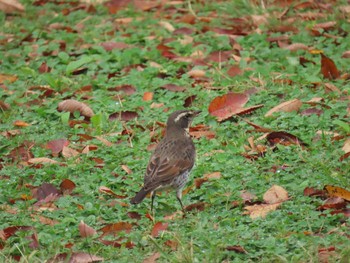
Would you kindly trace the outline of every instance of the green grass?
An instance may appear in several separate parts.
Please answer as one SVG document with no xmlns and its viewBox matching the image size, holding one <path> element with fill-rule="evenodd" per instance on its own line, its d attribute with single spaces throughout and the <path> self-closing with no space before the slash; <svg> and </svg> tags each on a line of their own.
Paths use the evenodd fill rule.
<svg viewBox="0 0 350 263">
<path fill-rule="evenodd" d="M 193 25 L 175 21 L 182 13 L 172 13 L 172 8 L 142 12 L 136 9 L 124 8 L 113 16 L 101 5 L 96 5 L 96 13 L 87 13 L 84 9 L 73 11 L 71 5 L 47 3 L 43 6 L 33 6 L 31 1 L 24 1 L 26 13 L 9 17 L 0 12 L 0 42 L 0 74 L 16 75 L 18 79 L 14 83 L 4 82 L 0 89 L 0 101 L 9 104 L 11 109 L 0 111 L 0 132 L 19 129 L 12 124 L 19 119 L 31 125 L 20 129 L 20 134 L 7 138 L 1 134 L 0 155 L 0 230 L 12 226 L 32 226 L 36 230 L 20 231 L 1 243 L 0 262 L 15 262 L 14 256 L 21 256 L 22 262 L 44 262 L 60 253 L 85 252 L 102 257 L 108 262 L 140 262 L 157 251 L 161 254 L 157 262 L 319 262 L 319 249 L 336 247 L 329 262 L 347 262 L 350 255 L 349 220 L 345 217 L 315 210 L 324 200 L 303 196 L 304 187 L 322 188 L 328 184 L 349 188 L 350 183 L 348 159 L 339 162 L 347 132 L 350 84 L 348 80 L 326 80 L 320 72 L 320 57 L 303 50 L 291 52 L 267 41 L 267 37 L 283 35 L 283 33 L 271 33 L 271 29 L 288 22 L 277 20 L 273 12 L 282 12 L 284 8 L 268 3 L 266 9 L 249 1 L 224 1 L 216 3 L 191 3 L 192 11 L 199 17 L 213 17 L 209 23 L 199 20 Z M 194 179 L 213 172 L 221 172 L 221 178 L 204 183 L 200 189 L 194 189 L 182 198 L 185 205 L 201 202 L 207 203 L 205 210 L 189 212 L 186 218 L 163 219 L 180 209 L 174 193 L 164 193 L 156 198 L 155 222 L 169 222 L 167 230 L 155 238 L 150 236 L 154 223 L 145 216 L 150 210 L 150 198 L 137 206 L 123 206 L 118 202 L 126 202 L 140 188 L 150 153 L 146 148 L 152 142 L 151 131 L 155 127 L 153 140 L 161 137 L 161 129 L 156 121 L 165 122 L 169 112 L 183 108 L 184 100 L 191 95 L 197 96 L 191 107 L 204 111 L 194 122 L 207 125 L 217 134 L 214 139 L 201 138 L 196 140 L 197 160 L 189 185 L 193 184 Z M 248 161 L 242 154 L 250 136 L 259 137 L 261 133 L 249 132 L 252 128 L 239 117 L 219 124 L 206 110 L 213 99 L 230 91 L 242 92 L 255 87 L 258 92 L 250 96 L 249 106 L 264 103 L 264 107 L 247 116 L 250 121 L 277 131 L 289 131 L 310 145 L 304 150 L 297 146 L 281 146 L 255 161 Z M 206 71 L 207 80 L 196 81 L 186 74 L 194 65 L 164 58 L 156 47 L 165 39 L 173 38 L 168 45 L 179 56 L 189 57 L 194 51 L 201 50 L 206 55 L 214 51 L 232 49 L 229 37 L 202 28 L 226 28 L 236 24 L 228 18 L 246 17 L 251 24 L 250 15 L 262 15 L 269 12 L 268 24 L 259 26 L 260 35 L 252 31 L 235 39 L 240 46 L 240 68 L 253 68 L 239 76 L 229 77 L 226 73 L 230 66 L 238 63 L 231 59 L 226 62 L 195 66 Z M 302 43 L 325 52 L 344 74 L 348 69 L 348 59 L 340 57 L 344 51 L 350 50 L 348 14 L 343 14 L 339 8 L 345 1 L 331 6 L 322 20 L 297 20 L 294 25 L 300 30 L 296 33 L 288 32 L 291 43 Z M 252 220 L 244 211 L 244 205 L 233 206 L 232 202 L 241 200 L 239 191 L 246 190 L 257 195 L 260 201 L 265 192 L 275 183 L 288 191 L 290 199 L 264 218 Z M 36 199 L 22 200 L 23 195 L 32 196 L 31 189 L 49 182 L 57 187 L 67 177 L 77 185 L 72 194 L 63 196 L 54 202 L 55 209 L 35 210 Z M 132 232 L 104 237 L 112 241 L 123 237 L 120 248 L 104 245 L 96 237 L 82 238 L 77 227 L 82 220 L 97 231 L 109 223 L 128 222 L 133 224 Z M 277 113 L 270 117 L 263 117 L 266 112 L 281 102 L 297 98 L 305 102 L 315 97 L 322 97 L 327 108 L 318 106 L 324 113 L 320 115 L 303 116 L 299 112 Z M 68 97 L 86 102 L 97 114 L 91 122 L 71 127 L 67 124 L 67 114 L 57 111 L 57 104 Z M 10 160 L 6 155 L 26 141 L 35 142 L 31 151 L 35 157 L 48 157 L 65 164 L 36 166 Z M 97 150 L 79 156 L 79 162 L 74 158 L 52 157 L 51 152 L 43 147 L 49 141 L 66 137 L 70 142 L 70 147 L 80 151 L 87 145 L 97 145 Z M 175 35 L 158 25 L 159 20 L 169 21 L 175 28 L 187 27 L 193 29 L 193 43 L 185 45 L 180 44 L 181 35 Z M 315 23 L 337 20 L 336 29 L 326 32 L 338 38 L 313 37 L 309 30 Z M 139 118 L 126 122 L 107 120 L 110 113 L 129 110 L 138 112 Z M 99 44 L 108 41 L 123 42 L 131 46 L 123 50 L 106 51 Z M 130 96 L 107 89 L 130 83 L 137 91 Z M 331 140 L 331 135 L 315 140 L 318 130 L 337 132 L 345 137 L 341 140 Z M 96 138 L 82 142 L 80 134 L 105 136 L 113 145 L 108 147 Z M 107 186 L 119 195 L 125 195 L 128 199 L 116 199 L 99 191 L 99 186 Z M 30 87 L 47 84 L 55 91 L 51 97 L 42 96 L 42 92 Z M 321 84 L 328 82 L 335 84 L 343 93 L 327 93 Z M 169 83 L 185 87 L 185 92 L 171 92 L 160 87 Z M 321 12 L 317 9 L 308 8 L 304 10 L 290 10 L 284 19 L 293 17 L 304 11 Z M 39 215 L 58 221 L 56 225 L 46 225 L 35 219 Z M 38 236 L 39 247 L 31 249 L 29 236 L 35 232 Z M 234 245 L 243 247 L 248 253 L 242 254 L 225 249 Z M 154 91 L 153 102 L 146 102 L 142 98 L 145 91 Z M 300 55 L 315 62 L 303 67 L 298 63 Z M 133 17 L 133 21 L 126 25 L 115 22 L 116 18 Z M 44 62 L 52 68 L 51 72 L 39 73 L 38 69 Z M 140 220 L 130 219 L 127 212 L 138 212 L 141 216 Z M 74 70 L 86 66 L 86 73 L 73 75 Z M 92 92 L 78 92 L 85 85 L 92 85 Z M 101 158 L 105 164 L 101 167 L 97 167 L 93 158 Z M 291 85 L 279 83 L 275 79 L 290 79 Z M 165 244 L 169 240 L 178 244 L 174 250 Z M 129 175 L 121 168 L 126 164 L 133 172 Z M 165 103 L 162 108 L 151 108 L 153 103 Z M 151 67 L 151 61 L 160 64 L 162 69 Z M 184 3 L 182 7 L 185 13 L 189 13 L 188 5 Z M 270 168 L 283 166 L 287 167 L 274 172 Z M 135 245 L 130 249 L 126 248 L 127 240 Z M 252 79 L 258 78 L 265 84 L 259 84 Z M 70 13 L 64 16 L 62 11 L 70 9 Z M 301 110 L 311 107 L 304 103 Z M 131 67 L 138 64 L 143 70 Z M 132 131 L 129 137 L 123 130 Z M 76 114 L 74 119 L 84 119 Z"/>
</svg>

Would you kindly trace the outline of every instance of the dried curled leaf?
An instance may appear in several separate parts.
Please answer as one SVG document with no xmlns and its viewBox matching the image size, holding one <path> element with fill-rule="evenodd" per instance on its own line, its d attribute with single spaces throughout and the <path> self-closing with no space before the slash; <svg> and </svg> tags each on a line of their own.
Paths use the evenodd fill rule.
<svg viewBox="0 0 350 263">
<path fill-rule="evenodd" d="M 73 113 L 76 111 L 78 111 L 82 116 L 86 117 L 91 118 L 94 114 L 93 110 L 87 105 L 84 103 L 71 99 L 67 99 L 69 100 L 65 100 L 59 103 L 58 106 L 57 110 L 61 112 L 62 111 Z"/>
<path fill-rule="evenodd" d="M 276 112 L 290 112 L 299 110 L 302 105 L 302 102 L 298 99 L 292 99 L 294 100 L 287 101 L 280 104 L 276 106 L 270 110 L 265 114 L 265 117 L 271 116 Z"/>
<path fill-rule="evenodd" d="M 263 196 L 264 201 L 269 204 L 274 204 L 282 202 L 288 200 L 288 192 L 282 187 L 277 185 L 273 185 L 268 191 L 267 190 Z"/>
</svg>

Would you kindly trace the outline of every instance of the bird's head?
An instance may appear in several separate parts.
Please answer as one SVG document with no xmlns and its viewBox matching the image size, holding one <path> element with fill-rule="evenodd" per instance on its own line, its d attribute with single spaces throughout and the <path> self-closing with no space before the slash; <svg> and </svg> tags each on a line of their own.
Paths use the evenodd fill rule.
<svg viewBox="0 0 350 263">
<path fill-rule="evenodd" d="M 167 123 L 167 130 L 177 130 L 179 129 L 184 130 L 188 132 L 188 130 L 193 120 L 202 111 L 190 110 L 180 110 L 172 113 L 169 117 Z"/>
</svg>

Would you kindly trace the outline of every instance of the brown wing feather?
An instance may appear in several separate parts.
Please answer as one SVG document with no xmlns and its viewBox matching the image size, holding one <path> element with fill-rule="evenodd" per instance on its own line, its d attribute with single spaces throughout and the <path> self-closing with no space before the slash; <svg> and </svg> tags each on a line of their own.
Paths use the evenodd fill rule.
<svg viewBox="0 0 350 263">
<path fill-rule="evenodd" d="M 165 185 L 169 183 L 178 175 L 182 173 L 187 170 L 191 170 L 194 164 L 194 160 L 195 156 L 188 153 L 188 144 L 184 145 L 177 145 L 172 141 L 167 141 L 165 145 L 162 141 L 158 147 L 157 147 L 148 164 L 144 180 L 144 187 L 146 191 L 150 192 L 162 185 Z M 168 152 L 167 157 L 164 156 L 165 149 Z M 186 151 L 181 151 L 181 149 L 187 149 Z M 192 141 L 188 142 L 193 145 Z"/>
</svg>

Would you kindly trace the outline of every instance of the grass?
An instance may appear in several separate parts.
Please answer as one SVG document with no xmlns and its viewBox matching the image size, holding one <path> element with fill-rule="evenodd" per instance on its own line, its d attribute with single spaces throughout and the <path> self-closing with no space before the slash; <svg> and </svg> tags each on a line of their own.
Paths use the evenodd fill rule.
<svg viewBox="0 0 350 263">
<path fill-rule="evenodd" d="M 27 11 L 21 15 L 7 16 L 0 12 L 1 33 L 0 38 L 0 73 L 18 76 L 16 81 L 3 83 L 0 90 L 0 101 L 7 103 L 11 109 L 0 111 L 0 132 L 20 129 L 20 134 L 8 138 L 1 134 L 0 207 L 0 230 L 12 226 L 32 226 L 35 230 L 19 231 L 1 243 L 0 258 L 2 262 L 13 262 L 18 255 L 22 262 L 44 262 L 58 254 L 81 251 L 102 257 L 108 262 L 141 262 L 156 252 L 160 252 L 159 262 L 320 262 L 320 249 L 335 248 L 334 252 L 326 252 L 330 262 L 347 262 L 350 254 L 349 220 L 342 215 L 331 215 L 329 211 L 316 211 L 324 200 L 303 196 L 303 190 L 307 187 L 323 188 L 327 184 L 348 188 L 350 184 L 348 159 L 340 162 L 344 140 L 332 140 L 330 135 L 316 140 L 316 132 L 320 130 L 336 132 L 347 137 L 349 80 L 325 80 L 320 72 L 320 57 L 303 50 L 291 52 L 267 41 L 270 36 L 288 35 L 292 43 L 303 43 L 313 48 L 323 50 L 327 56 L 333 59 L 339 70 L 346 72 L 348 61 L 340 55 L 350 49 L 348 15 L 339 8 L 347 2 L 338 2 L 326 12 L 324 17 L 316 20 L 298 20 L 293 23 L 300 30 L 295 33 L 272 32 L 274 28 L 284 23 L 274 17 L 275 12 L 282 12 L 283 8 L 267 2 L 266 10 L 250 1 L 223 1 L 216 3 L 191 3 L 192 11 L 199 17 L 213 17 L 209 23 L 198 19 L 194 25 L 175 21 L 183 13 L 173 12 L 170 7 L 157 13 L 158 8 L 148 12 L 126 7 L 112 16 L 103 5 L 96 5 L 96 12 L 88 13 L 83 9 L 74 9 L 74 5 L 48 3 L 42 6 L 35 6 L 29 1 L 23 1 Z M 161 137 L 161 129 L 156 121 L 165 122 L 170 111 L 183 108 L 184 100 L 191 95 L 197 96 L 191 107 L 203 111 L 194 124 L 206 124 L 217 134 L 214 139 L 201 138 L 195 141 L 197 152 L 197 161 L 190 183 L 208 173 L 221 172 L 221 178 L 207 182 L 185 195 L 183 201 L 185 205 L 203 202 L 207 204 L 205 210 L 189 212 L 186 218 L 163 219 L 180 209 L 174 193 L 164 193 L 156 199 L 155 222 L 168 222 L 168 228 L 157 237 L 150 236 L 154 223 L 145 216 L 149 211 L 150 199 L 137 206 L 124 206 L 142 184 L 143 173 L 151 153 L 147 149 L 148 145 Z M 266 105 L 247 117 L 250 121 L 277 131 L 282 130 L 292 133 L 310 145 L 304 150 L 295 145 L 278 147 L 277 151 L 268 151 L 264 157 L 251 161 L 242 156 L 249 136 L 261 136 L 239 117 L 219 124 L 207 111 L 208 105 L 215 97 L 231 91 L 242 92 L 256 87 L 257 93 L 250 96 L 249 105 L 262 104 Z M 270 14 L 267 23 L 234 40 L 242 47 L 239 54 L 243 59 L 239 63 L 241 68 L 252 68 L 241 75 L 230 77 L 225 73 L 231 65 L 238 64 L 232 58 L 226 62 L 194 66 L 205 71 L 207 80 L 195 80 L 187 74 L 193 65 L 165 58 L 156 47 L 166 39 L 171 39 L 172 52 L 187 57 L 199 49 L 206 55 L 214 51 L 232 49 L 228 35 L 217 35 L 212 30 L 202 31 L 204 26 L 225 28 L 236 24 L 228 18 Z M 241 201 L 240 191 L 246 190 L 257 195 L 260 201 L 265 192 L 275 183 L 288 191 L 290 199 L 266 217 L 254 220 L 244 213 L 244 203 L 233 206 L 232 202 Z M 64 195 L 54 202 L 54 209 L 35 209 L 36 198 L 22 198 L 34 196 L 30 190 L 48 182 L 58 187 L 66 177 L 77 185 L 72 194 Z M 268 110 L 284 101 L 297 98 L 305 102 L 315 97 L 322 97 L 326 106 L 321 115 L 304 116 L 298 112 L 277 113 L 272 117 L 263 117 Z M 80 220 L 97 230 L 108 224 L 120 222 L 131 222 L 134 228 L 128 233 L 121 232 L 105 238 L 111 240 L 122 239 L 120 248 L 102 244 L 96 237 L 81 237 L 78 227 Z M 69 127 L 67 113 L 57 112 L 57 104 L 68 97 L 87 102 L 96 114 L 90 122 Z M 31 150 L 35 157 L 48 157 L 65 164 L 36 166 L 22 163 L 20 159 L 11 160 L 7 157 L 11 150 L 21 145 L 26 141 L 36 143 Z M 87 145 L 96 145 L 96 150 L 75 158 L 52 157 L 50 150 L 43 147 L 47 142 L 66 137 L 70 142 L 70 147 L 80 151 Z M 186 27 L 193 29 L 193 42 L 185 45 L 180 43 L 181 35 L 175 35 L 158 25 L 159 17 L 177 28 Z M 337 20 L 336 29 L 325 32 L 337 37 L 312 36 L 309 29 L 316 23 Z M 138 112 L 138 118 L 125 122 L 107 120 L 110 114 L 126 110 Z M 99 44 L 107 41 L 125 42 L 129 48 L 106 51 Z M 131 85 L 137 89 L 131 96 L 108 89 L 125 84 Z M 81 139 L 81 134 L 93 136 L 102 135 L 114 144 L 108 147 L 95 138 L 85 141 Z M 119 195 L 125 195 L 128 199 L 117 199 L 98 191 L 100 186 L 106 186 Z M 173 92 L 160 88 L 169 83 L 185 87 L 185 92 Z M 54 92 L 50 97 L 43 94 L 32 86 L 49 85 Z M 336 85 L 342 93 L 326 92 L 322 85 L 328 81 Z M 34 233 L 38 234 L 39 246 L 31 249 L 29 237 Z M 247 254 L 228 251 L 227 246 L 242 246 Z M 153 102 L 142 100 L 144 91 L 154 92 Z M 37 216 L 42 216 L 59 222 L 53 225 L 42 223 Z M 305 68 L 298 64 L 300 55 L 312 61 Z M 304 11 L 290 9 L 285 18 L 293 18 Z M 128 25 L 117 23 L 115 18 L 134 18 Z M 43 62 L 52 68 L 51 72 L 38 73 Z M 13 123 L 17 120 L 25 121 L 31 126 L 18 128 Z M 139 220 L 130 218 L 127 212 L 136 212 L 142 216 Z M 91 92 L 83 92 L 79 89 L 87 85 L 93 86 Z M 73 75 L 74 71 L 82 67 L 87 68 L 83 74 Z M 128 175 L 121 166 L 126 164 L 133 172 Z M 103 166 L 97 166 L 93 158 L 103 159 Z M 161 108 L 152 108 L 151 103 L 164 103 Z M 184 14 L 190 12 L 185 2 L 182 6 Z M 151 66 L 151 61 L 161 65 L 161 69 Z M 290 84 L 280 83 L 279 79 L 291 80 Z M 134 244 L 133 248 L 126 248 L 128 240 Z M 305 11 L 321 12 L 307 7 Z M 74 119 L 84 120 L 76 113 Z M 301 110 L 311 107 L 304 103 Z M 173 249 L 169 244 L 177 244 Z"/>
</svg>

